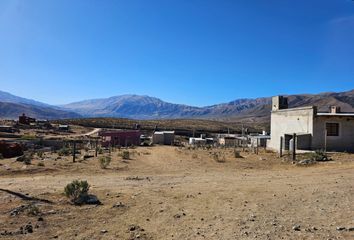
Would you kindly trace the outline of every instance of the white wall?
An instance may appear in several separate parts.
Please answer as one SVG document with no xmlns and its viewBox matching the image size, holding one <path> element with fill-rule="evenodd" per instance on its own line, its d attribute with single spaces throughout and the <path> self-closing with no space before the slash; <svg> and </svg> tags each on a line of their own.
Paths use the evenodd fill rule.
<svg viewBox="0 0 354 240">
<path fill-rule="evenodd" d="M 313 134 L 313 120 L 315 112 L 315 107 L 305 107 L 303 108 L 286 109 L 282 110 L 272 111 L 271 116 L 271 138 L 268 148 L 279 151 L 280 147 L 280 137 L 284 137 L 285 134 L 302 133 Z"/>
</svg>

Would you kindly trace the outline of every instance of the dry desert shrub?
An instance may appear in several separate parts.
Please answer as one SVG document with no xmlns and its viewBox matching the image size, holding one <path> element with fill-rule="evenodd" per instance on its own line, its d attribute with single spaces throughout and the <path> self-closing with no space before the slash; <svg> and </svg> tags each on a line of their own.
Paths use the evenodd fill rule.
<svg viewBox="0 0 354 240">
<path fill-rule="evenodd" d="M 226 160 L 225 156 L 220 153 L 216 152 L 214 153 L 213 154 L 213 158 L 216 162 L 221 163 L 227 162 L 226 161 Z"/>
<path fill-rule="evenodd" d="M 65 195 L 75 204 L 78 204 L 83 201 L 81 200 L 88 196 L 88 193 L 90 186 L 87 181 L 83 181 L 75 180 L 68 184 L 67 184 L 64 190 Z"/>
<path fill-rule="evenodd" d="M 99 158 L 100 166 L 102 169 L 105 169 L 110 165 L 111 161 L 111 157 L 107 156 L 104 156 Z"/>
</svg>

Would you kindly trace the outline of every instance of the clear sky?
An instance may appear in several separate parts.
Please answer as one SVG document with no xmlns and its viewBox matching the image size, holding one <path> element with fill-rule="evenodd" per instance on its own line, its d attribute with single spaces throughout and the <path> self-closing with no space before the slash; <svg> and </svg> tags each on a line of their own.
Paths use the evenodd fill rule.
<svg viewBox="0 0 354 240">
<path fill-rule="evenodd" d="M 52 104 L 62 104 L 85 99 L 98 98 L 124 94 L 142 94 L 158 97 L 166 101 L 201 106 L 230 101 L 239 98 L 250 98 L 280 94 L 313 93 L 328 91 L 342 91 L 354 89 L 354 1 L 350 0 L 151 0 L 22 0 L 0 0 L 0 90 Z"/>
</svg>

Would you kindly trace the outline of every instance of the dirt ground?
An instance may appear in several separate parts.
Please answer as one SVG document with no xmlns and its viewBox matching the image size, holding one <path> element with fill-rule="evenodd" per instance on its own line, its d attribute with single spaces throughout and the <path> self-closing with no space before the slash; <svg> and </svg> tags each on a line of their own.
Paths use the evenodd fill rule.
<svg viewBox="0 0 354 240">
<path fill-rule="evenodd" d="M 277 158 L 275 154 L 262 151 L 259 155 L 248 153 L 240 153 L 244 158 L 235 158 L 232 150 L 196 150 L 164 146 L 130 149 L 131 160 L 122 160 L 119 151 L 111 152 L 112 161 L 108 169 L 101 169 L 97 157 L 73 163 L 70 157 L 59 157 L 55 154 L 44 154 L 43 159 L 36 158 L 31 165 L 25 165 L 12 159 L 0 160 L 0 220 L 0 239 L 176 239 L 350 239 L 354 239 L 354 223 L 354 154 L 332 154 L 333 161 L 325 162 L 309 166 L 297 166 L 286 160 Z M 87 180 L 91 186 L 90 193 L 98 197 L 102 205 L 73 206 L 63 194 L 64 187 L 74 179 Z M 51 202 L 36 200 L 26 200 L 3 190 L 8 190 Z M 213 157 L 213 152 L 221 152 L 225 158 L 225 162 L 218 162 Z M 32 204 L 37 207 L 35 212 L 26 207 Z"/>
</svg>

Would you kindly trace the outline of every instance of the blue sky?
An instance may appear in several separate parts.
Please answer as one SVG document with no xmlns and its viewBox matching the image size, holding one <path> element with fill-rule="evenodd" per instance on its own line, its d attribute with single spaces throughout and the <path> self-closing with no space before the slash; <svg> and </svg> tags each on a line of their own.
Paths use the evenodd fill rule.
<svg viewBox="0 0 354 240">
<path fill-rule="evenodd" d="M 313 93 L 328 91 L 342 91 L 354 89 L 354 2 L 350 0 L 212 0 L 128 0 L 86 0 L 82 1 L 74 0 L 0 0 L 0 90 L 52 104 L 62 104 L 85 99 L 98 98 L 124 94 L 142 94 L 158 97 L 166 101 L 201 106 L 230 101 L 239 98 L 250 98 L 280 94 Z"/>
</svg>

